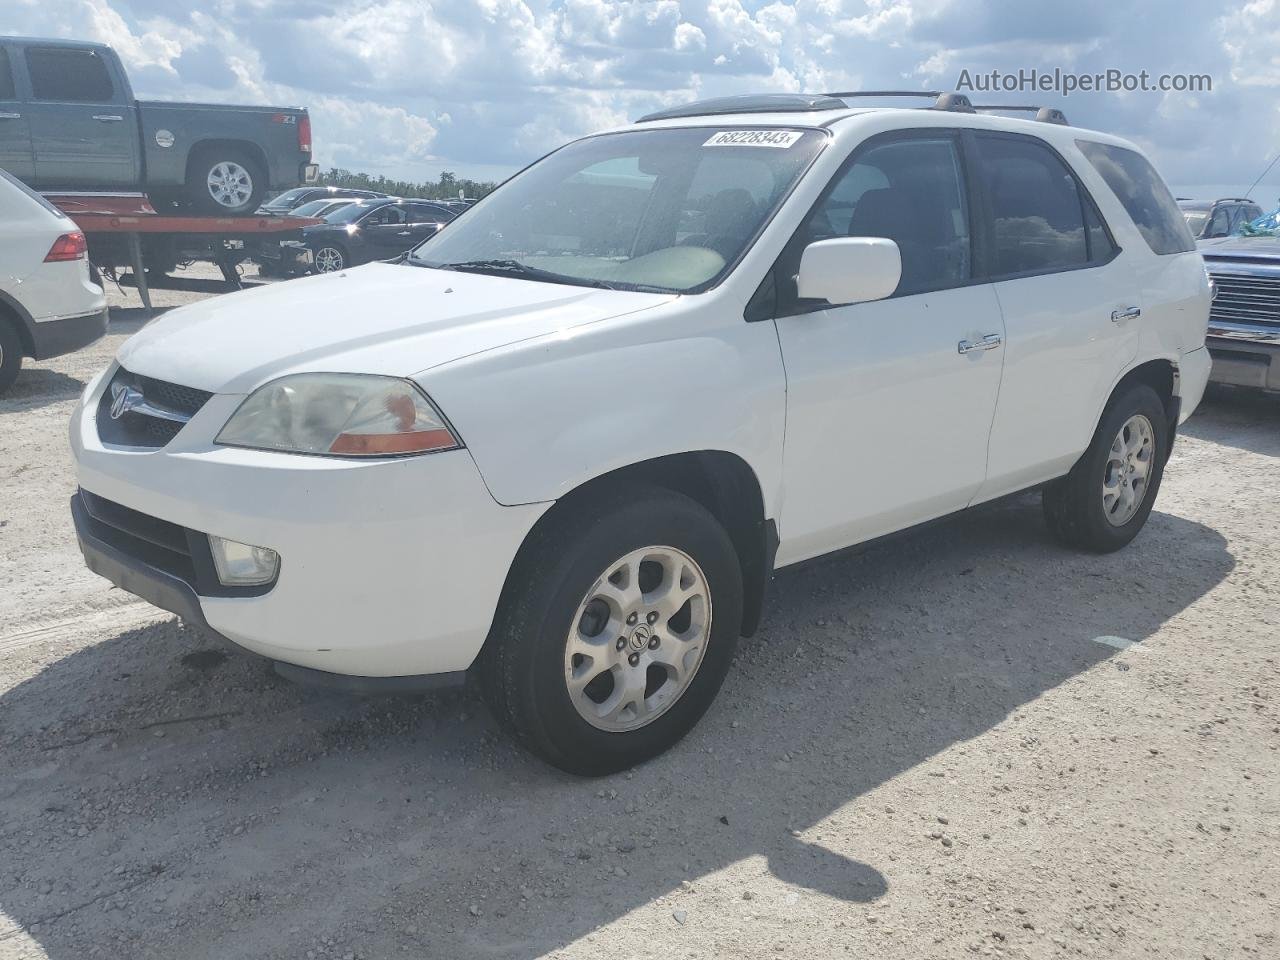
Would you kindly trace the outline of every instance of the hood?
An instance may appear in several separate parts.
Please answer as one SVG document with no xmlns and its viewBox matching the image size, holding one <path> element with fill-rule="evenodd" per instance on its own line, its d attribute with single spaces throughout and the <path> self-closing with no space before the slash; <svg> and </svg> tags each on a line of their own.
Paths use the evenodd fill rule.
<svg viewBox="0 0 1280 960">
<path fill-rule="evenodd" d="M 1256 236 L 1232 236 L 1201 241 L 1197 245 L 1199 252 L 1207 259 L 1275 260 L 1280 264 L 1280 237 Z"/>
<path fill-rule="evenodd" d="M 256 289 L 214 297 L 173 311 L 148 324 L 121 347 L 116 357 L 122 366 L 135 373 L 216 393 L 246 393 L 264 382 L 286 374 L 305 372 L 356 372 L 406 377 L 443 363 L 520 341 L 639 311 L 674 299 L 673 295 L 606 290 L 374 262 L 361 268 L 267 285 Z"/>
</svg>

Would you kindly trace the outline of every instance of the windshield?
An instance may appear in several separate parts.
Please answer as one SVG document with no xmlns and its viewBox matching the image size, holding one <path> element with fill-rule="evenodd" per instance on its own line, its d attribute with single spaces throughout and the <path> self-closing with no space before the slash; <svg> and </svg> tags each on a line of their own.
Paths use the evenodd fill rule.
<svg viewBox="0 0 1280 960">
<path fill-rule="evenodd" d="M 296 188 L 287 191 L 273 198 L 265 203 L 264 206 L 274 208 L 288 208 L 299 198 L 310 193 L 312 188 Z"/>
<path fill-rule="evenodd" d="M 324 218 L 330 223 L 352 223 L 371 211 L 386 205 L 380 202 L 363 202 L 358 201 L 349 203 L 342 207 L 332 211 Z"/>
<path fill-rule="evenodd" d="M 328 199 L 308 201 L 307 202 L 293 209 L 291 213 L 296 216 L 303 217 L 308 217 L 319 216 L 323 210 L 331 205 L 334 202 Z"/>
<path fill-rule="evenodd" d="M 1198 237 L 1201 233 L 1208 218 L 1207 212 L 1202 212 L 1184 211 L 1183 216 L 1192 235 Z"/>
<path fill-rule="evenodd" d="M 737 262 L 826 141 L 819 131 L 670 128 L 603 135 L 572 143 L 531 166 L 412 252 L 411 263 L 444 269 L 472 270 L 553 282 L 668 292 L 696 292 L 712 285 Z"/>
</svg>

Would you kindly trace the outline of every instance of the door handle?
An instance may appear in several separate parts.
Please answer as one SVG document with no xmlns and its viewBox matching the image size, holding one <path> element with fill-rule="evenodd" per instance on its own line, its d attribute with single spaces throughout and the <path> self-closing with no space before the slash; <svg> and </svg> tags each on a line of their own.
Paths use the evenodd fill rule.
<svg viewBox="0 0 1280 960">
<path fill-rule="evenodd" d="M 21 119 L 21 114 L 19 113 L 5 112 L 0 114 L 0 120 Z"/>
<path fill-rule="evenodd" d="M 1111 314 L 1111 321 L 1118 323 L 1127 320 L 1137 318 L 1141 316 L 1141 307 L 1128 307 L 1114 310 Z"/>
<path fill-rule="evenodd" d="M 123 121 L 123 116 L 119 115 L 94 115 L 93 119 L 102 122 L 119 122 Z"/>
<path fill-rule="evenodd" d="M 1002 334 L 988 334 L 977 341 L 961 340 L 958 344 L 957 349 L 959 354 L 963 355 L 975 352 L 985 351 L 1001 347 L 1003 340 Z"/>
<path fill-rule="evenodd" d="M 411 236 L 411 231 L 406 230 L 398 232 L 397 236 Z"/>
</svg>

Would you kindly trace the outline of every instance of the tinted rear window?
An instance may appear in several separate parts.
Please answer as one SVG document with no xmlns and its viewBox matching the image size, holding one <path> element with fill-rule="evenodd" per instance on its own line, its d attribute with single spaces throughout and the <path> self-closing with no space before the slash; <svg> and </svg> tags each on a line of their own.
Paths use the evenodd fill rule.
<svg viewBox="0 0 1280 960">
<path fill-rule="evenodd" d="M 1160 176 L 1146 159 L 1133 150 L 1089 141 L 1077 140 L 1076 144 L 1114 192 L 1155 254 L 1165 255 L 1195 250 L 1194 240 L 1175 201 Z"/>
<path fill-rule="evenodd" d="M 0 48 L 0 100 L 11 100 L 16 99 L 15 88 L 8 53 L 4 48 Z"/>
<path fill-rule="evenodd" d="M 26 53 L 34 98 L 38 100 L 70 102 L 110 102 L 113 98 L 113 87 L 107 65 L 98 51 L 66 48 L 29 48 Z"/>
</svg>

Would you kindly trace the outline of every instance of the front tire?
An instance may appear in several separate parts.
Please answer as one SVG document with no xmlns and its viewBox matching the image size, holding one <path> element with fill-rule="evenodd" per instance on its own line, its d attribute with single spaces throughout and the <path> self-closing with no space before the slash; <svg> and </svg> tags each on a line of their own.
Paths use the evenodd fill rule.
<svg viewBox="0 0 1280 960">
<path fill-rule="evenodd" d="M 1168 415 L 1159 396 L 1150 386 L 1135 383 L 1113 398 L 1102 417 L 1089 448 L 1066 476 L 1049 484 L 1042 491 L 1043 511 L 1048 527 L 1057 539 L 1069 546 L 1100 553 L 1113 552 L 1128 544 L 1142 530 L 1155 502 L 1170 447 Z"/>
<path fill-rule="evenodd" d="M 571 506 L 536 530 L 517 559 L 481 661 L 480 678 L 491 709 L 517 740 L 548 763 L 573 774 L 599 776 L 625 769 L 663 752 L 685 735 L 708 709 L 727 673 L 740 631 L 743 587 L 739 560 L 726 531 L 705 508 L 690 498 L 668 490 L 649 488 L 596 497 Z"/>
<path fill-rule="evenodd" d="M 196 208 L 208 213 L 224 216 L 241 216 L 253 214 L 261 203 L 266 191 L 266 176 L 259 163 L 244 150 L 232 147 L 202 149 L 192 160 L 188 171 L 187 188 L 188 197 Z"/>
<path fill-rule="evenodd" d="M 348 266 L 348 254 L 344 248 L 336 244 L 325 243 L 313 246 L 313 258 L 312 271 L 317 274 L 341 271 Z"/>
</svg>

